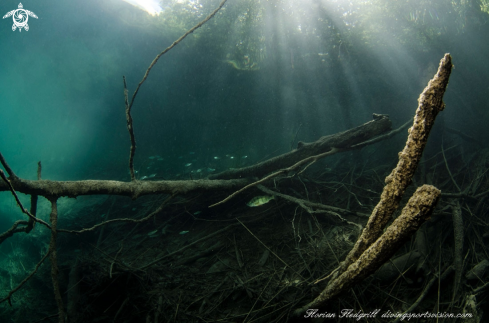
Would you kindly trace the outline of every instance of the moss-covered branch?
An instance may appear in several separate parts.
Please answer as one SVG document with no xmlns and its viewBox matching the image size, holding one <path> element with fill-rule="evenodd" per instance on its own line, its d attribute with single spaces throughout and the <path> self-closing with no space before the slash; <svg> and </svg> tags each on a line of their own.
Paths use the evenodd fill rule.
<svg viewBox="0 0 489 323">
<path fill-rule="evenodd" d="M 414 120 L 413 126 L 408 130 L 409 135 L 403 151 L 399 153 L 399 161 L 397 165 L 385 180 L 386 184 L 382 193 L 380 201 L 374 209 L 364 230 L 351 251 L 341 266 L 339 273 L 343 272 L 351 264 L 356 261 L 361 254 L 381 235 L 385 226 L 391 219 L 392 215 L 399 205 L 402 197 L 407 187 L 410 183 L 419 163 L 437 114 L 444 109 L 443 96 L 447 86 L 452 67 L 451 56 L 446 53 L 444 57 L 440 62 L 437 74 L 430 81 L 418 99 L 418 106 Z"/>
</svg>

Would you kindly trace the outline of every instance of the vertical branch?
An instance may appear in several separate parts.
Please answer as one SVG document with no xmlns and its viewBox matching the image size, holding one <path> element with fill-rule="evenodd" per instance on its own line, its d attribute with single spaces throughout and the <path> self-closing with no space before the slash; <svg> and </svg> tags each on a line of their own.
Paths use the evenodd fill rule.
<svg viewBox="0 0 489 323">
<path fill-rule="evenodd" d="M 174 47 L 190 34 L 203 25 L 209 20 L 223 7 L 227 0 L 222 0 L 218 7 L 203 20 L 196 25 L 179 38 L 168 47 L 156 56 L 157 57 L 153 60 L 142 79 L 138 85 L 132 97 L 131 102 L 129 106 L 129 110 L 131 108 L 134 102 L 136 96 L 141 86 L 145 81 L 154 65 L 156 64 L 160 57 L 166 53 Z"/>
<path fill-rule="evenodd" d="M 30 218 L 29 222 L 26 228 L 26 233 L 28 233 L 34 228 L 35 224 L 34 217 L 35 218 L 37 213 L 37 209 L 38 195 L 31 195 L 31 203 L 30 212 L 34 218 L 32 218 Z M 41 174 L 42 166 L 41 168 L 41 163 L 39 160 L 38 164 L 37 173 L 37 179 L 41 181 Z"/>
<path fill-rule="evenodd" d="M 49 251 L 51 263 L 51 277 L 52 279 L 55 297 L 58 307 L 58 323 L 65 323 L 65 312 L 62 298 L 59 286 L 58 275 L 59 271 L 58 267 L 56 246 L 57 230 L 57 219 L 58 215 L 57 206 L 57 198 L 53 197 L 50 199 L 51 205 L 51 212 L 50 216 L 51 226 L 51 239 L 49 247 Z"/>
<path fill-rule="evenodd" d="M 463 253 L 464 231 L 462 212 L 461 207 L 459 201 L 455 201 L 452 207 L 452 216 L 454 231 L 454 264 L 455 274 L 453 288 L 452 302 L 456 299 L 460 285 L 462 275 L 463 271 Z"/>
<path fill-rule="evenodd" d="M 41 176 L 42 168 L 41 161 L 38 162 L 37 175 L 37 180 L 41 180 Z"/>
<path fill-rule="evenodd" d="M 26 233 L 28 233 L 33 229 L 35 225 L 35 221 L 34 218 L 35 218 L 37 213 L 37 209 L 38 195 L 31 195 L 31 199 L 30 204 L 31 202 L 30 213 L 31 213 L 33 217 L 29 219 L 28 225 L 27 225 L 26 229 Z"/>
<path fill-rule="evenodd" d="M 132 117 L 130 113 L 132 104 L 130 105 L 129 106 L 128 99 L 128 93 L 125 76 L 123 76 L 124 88 L 124 95 L 125 99 L 127 127 L 129 132 L 131 142 L 129 162 L 131 181 L 135 181 L 134 165 L 134 161 L 133 163 L 136 147 L 136 143 L 134 135 L 133 124 Z"/>
<path fill-rule="evenodd" d="M 209 20 L 223 7 L 227 0 L 222 0 L 218 7 L 203 20 L 196 25 L 179 38 L 168 47 L 156 56 L 146 71 L 142 79 L 139 83 L 131 99 L 130 105 L 128 98 L 128 93 L 125 76 L 123 76 L 124 86 L 124 92 L 126 111 L 127 126 L 130 135 L 131 143 L 129 163 L 130 173 L 131 177 L 131 181 L 136 181 L 135 175 L 133 161 L 136 148 L 136 144 L 134 136 L 133 125 L 132 118 L 130 113 L 136 96 L 141 86 L 145 81 L 154 65 L 156 64 L 160 57 L 166 53 L 174 47 L 190 34 L 203 25 Z"/>
<path fill-rule="evenodd" d="M 418 106 L 412 127 L 408 131 L 409 135 L 403 151 L 399 153 L 399 161 L 396 167 L 392 171 L 390 175 L 385 179 L 386 185 L 381 195 L 381 199 L 374 209 L 366 226 L 355 245 L 341 265 L 338 274 L 342 273 L 353 263 L 357 260 L 360 256 L 383 232 L 384 228 L 391 218 L 393 213 L 398 207 L 402 197 L 407 187 L 410 183 L 419 163 L 430 132 L 438 113 L 444 109 L 443 96 L 447 86 L 452 67 L 451 58 L 450 54 L 445 54 L 440 63 L 437 73 L 424 90 L 418 100 Z"/>
</svg>

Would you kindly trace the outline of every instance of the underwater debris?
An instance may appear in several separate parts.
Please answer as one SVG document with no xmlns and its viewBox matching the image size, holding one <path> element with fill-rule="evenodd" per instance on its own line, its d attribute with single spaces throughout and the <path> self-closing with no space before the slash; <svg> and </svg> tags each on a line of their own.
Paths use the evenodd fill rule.
<svg viewBox="0 0 489 323">
<path fill-rule="evenodd" d="M 247 203 L 247 206 L 251 207 L 255 207 L 260 206 L 267 203 L 271 200 L 275 198 L 274 196 L 256 196 L 258 197 L 254 197 L 251 201 Z"/>
<path fill-rule="evenodd" d="M 147 235 L 151 237 L 151 236 L 155 236 L 157 234 L 158 230 L 154 230 L 154 231 L 149 232 Z"/>
<path fill-rule="evenodd" d="M 161 230 L 162 235 L 163 235 L 167 234 L 170 230 L 169 231 L 170 225 L 169 226 L 168 224 L 164 226 Z"/>
</svg>

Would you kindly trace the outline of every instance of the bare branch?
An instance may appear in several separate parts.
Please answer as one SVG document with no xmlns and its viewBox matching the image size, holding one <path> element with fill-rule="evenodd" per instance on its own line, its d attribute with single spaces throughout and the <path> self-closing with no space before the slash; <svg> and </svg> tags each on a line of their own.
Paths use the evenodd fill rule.
<svg viewBox="0 0 489 323">
<path fill-rule="evenodd" d="M 17 178 L 17 177 L 8 164 L 5 159 L 4 157 L 0 152 L 0 162 L 3 166 L 8 174 L 11 178 Z"/>
<path fill-rule="evenodd" d="M 32 214 L 23 206 L 16 193 L 10 180 L 6 178 L 6 177 L 4 173 L 0 168 L 0 177 L 2 177 L 3 181 L 7 184 L 9 189 L 12 193 L 14 196 L 16 201 L 22 212 L 29 216 L 29 218 L 33 221 L 39 222 L 40 223 L 51 229 L 51 227 L 45 221 L 38 219 Z M 18 180 L 20 178 L 16 177 L 11 179 L 15 181 Z M 0 184 L 0 191 L 2 190 Z"/>
<path fill-rule="evenodd" d="M 58 275 L 59 272 L 57 260 L 56 240 L 57 238 L 57 220 L 58 216 L 57 205 L 57 198 L 50 199 L 51 205 L 51 210 L 50 219 L 52 228 L 51 231 L 51 239 L 49 247 L 49 252 L 51 263 L 51 277 L 52 279 L 55 297 L 58 307 L 58 323 L 65 323 L 65 312 L 62 298 L 61 293 L 59 286 Z"/>
</svg>

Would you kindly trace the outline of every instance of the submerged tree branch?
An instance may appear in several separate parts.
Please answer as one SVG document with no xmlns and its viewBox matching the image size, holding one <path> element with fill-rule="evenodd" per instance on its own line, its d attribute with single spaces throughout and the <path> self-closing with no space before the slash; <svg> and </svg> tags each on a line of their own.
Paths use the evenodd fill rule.
<svg viewBox="0 0 489 323">
<path fill-rule="evenodd" d="M 325 304 L 328 300 L 349 288 L 355 283 L 368 276 L 374 272 L 391 257 L 392 257 L 399 247 L 407 241 L 429 217 L 434 209 L 441 192 L 435 187 L 428 185 L 424 185 L 417 189 L 404 208 L 401 214 L 371 246 L 367 249 L 342 273 L 336 278 L 332 280 L 319 296 L 310 303 L 297 310 L 294 314 L 299 315 L 312 308 L 319 308 Z"/>
<path fill-rule="evenodd" d="M 1 169 L 0 171 L 0 176 L 3 180 L 3 183 L 0 184 L 0 191 L 2 191 L 2 184 L 6 184 L 5 185 L 7 189 L 3 189 L 6 190 L 10 190 L 14 197 L 18 205 L 22 212 L 26 214 L 32 221 L 38 222 L 44 225 L 49 228 L 50 228 L 49 224 L 48 224 L 44 221 L 37 218 L 26 209 L 22 204 L 16 193 L 14 188 L 12 184 L 12 181 L 16 181 L 21 180 L 20 178 L 16 177 L 12 177 L 11 180 L 7 179 L 3 171 Z"/>
<path fill-rule="evenodd" d="M 143 195 L 162 194 L 183 194 L 195 191 L 238 190 L 251 182 L 249 178 L 233 179 L 224 179 L 234 175 L 238 178 L 245 174 L 255 175 L 267 172 L 278 172 L 283 173 L 284 169 L 274 168 L 283 165 L 294 165 L 288 169 L 292 170 L 308 162 L 312 162 L 338 151 L 349 150 L 349 145 L 357 144 L 388 131 L 391 127 L 391 120 L 385 116 L 346 131 L 323 137 L 312 143 L 306 144 L 302 143 L 302 148 L 249 167 L 239 169 L 234 173 L 224 172 L 210 179 L 179 181 L 142 181 L 136 180 L 129 182 L 106 180 L 61 181 L 39 180 L 35 181 L 18 178 L 11 178 L 10 183 L 15 190 L 22 193 L 51 197 L 74 197 L 82 195 L 117 195 L 128 196 L 135 199 Z M 10 188 L 4 183 L 0 182 L 0 191 L 6 191 Z M 337 145 L 341 148 L 331 149 Z"/>
<path fill-rule="evenodd" d="M 125 105 L 125 111 L 126 117 L 127 127 L 130 137 L 131 144 L 130 148 L 129 167 L 130 171 L 131 181 L 135 181 L 136 180 L 135 176 L 134 165 L 134 158 L 136 147 L 136 143 L 134 133 L 133 123 L 131 113 L 131 107 L 129 106 L 128 99 L 128 93 L 126 81 L 125 76 L 123 76 L 124 93 Z"/>
<path fill-rule="evenodd" d="M 51 275 L 54 291 L 56 301 L 58 308 L 58 323 L 65 323 L 65 311 L 59 285 L 58 277 L 59 271 L 58 266 L 56 245 L 57 235 L 57 222 L 58 218 L 57 203 L 57 198 L 50 198 L 51 206 L 51 210 L 50 219 L 52 228 L 51 233 L 51 238 L 49 246 L 49 254 L 51 262 Z"/>
<path fill-rule="evenodd" d="M 392 171 L 390 175 L 385 179 L 386 185 L 381 195 L 381 199 L 374 209 L 364 230 L 345 260 L 340 267 L 339 274 L 347 269 L 351 264 L 357 260 L 360 256 L 382 233 L 386 224 L 391 220 L 392 215 L 399 205 L 402 197 L 407 187 L 410 183 L 419 163 L 431 129 L 438 113 L 444 109 L 443 96 L 447 86 L 452 67 L 451 58 L 450 54 L 446 54 L 440 62 L 439 68 L 437 73 L 424 90 L 418 100 L 419 103 L 414 120 L 413 126 L 408 130 L 409 135 L 405 146 L 403 150 L 399 155 L 399 161 L 396 167 Z"/>
<path fill-rule="evenodd" d="M 235 180 L 216 180 L 160 181 L 143 181 L 125 182 L 109 180 L 57 181 L 43 180 L 39 181 L 25 180 L 20 178 L 11 182 L 16 191 L 26 194 L 35 194 L 43 196 L 70 197 L 75 197 L 83 195 L 115 195 L 128 196 L 134 199 L 144 195 L 164 194 L 183 194 L 195 191 L 195 192 L 236 189 L 245 185 L 249 182 L 245 179 Z M 7 186 L 0 182 L 0 191 L 4 191 L 9 190 Z"/>
<path fill-rule="evenodd" d="M 292 151 L 272 158 L 260 163 L 251 166 L 233 170 L 229 170 L 209 177 L 211 179 L 224 179 L 239 178 L 262 177 L 280 169 L 285 169 L 310 157 L 328 152 L 333 148 L 341 150 L 346 150 L 357 144 L 367 141 L 390 130 L 392 126 L 391 120 L 386 116 L 382 116 L 374 115 L 374 120 L 348 130 L 319 138 L 316 142 L 308 143 L 298 142 L 298 148 Z"/>
</svg>

